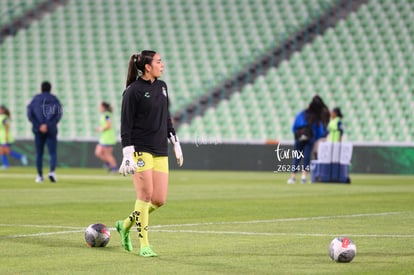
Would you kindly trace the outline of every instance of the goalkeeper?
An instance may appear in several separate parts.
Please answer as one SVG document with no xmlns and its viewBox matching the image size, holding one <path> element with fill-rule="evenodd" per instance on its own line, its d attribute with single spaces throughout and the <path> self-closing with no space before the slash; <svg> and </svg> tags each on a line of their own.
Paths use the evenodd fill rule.
<svg viewBox="0 0 414 275">
<path fill-rule="evenodd" d="M 130 56 L 126 85 L 126 89 L 123 94 L 121 112 L 121 139 L 123 150 L 123 160 L 118 172 L 124 175 L 131 174 L 136 193 L 136 200 L 134 209 L 127 218 L 116 222 L 116 228 L 121 236 L 121 243 L 125 250 L 133 251 L 129 232 L 134 223 L 137 227 L 140 244 L 139 256 L 152 257 L 158 256 L 149 245 L 148 234 L 149 214 L 164 204 L 166 200 L 168 188 L 168 144 L 167 139 L 173 144 L 178 166 L 183 166 L 183 156 L 178 138 L 175 133 L 170 116 L 167 86 L 165 82 L 158 79 L 162 74 L 164 66 L 158 53 L 146 50 Z"/>
</svg>

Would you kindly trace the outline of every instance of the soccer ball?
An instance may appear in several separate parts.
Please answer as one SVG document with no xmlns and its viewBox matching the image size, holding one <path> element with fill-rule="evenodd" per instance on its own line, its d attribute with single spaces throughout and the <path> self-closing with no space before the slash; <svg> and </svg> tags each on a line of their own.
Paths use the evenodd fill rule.
<svg viewBox="0 0 414 275">
<path fill-rule="evenodd" d="M 337 262 L 346 263 L 351 262 L 354 258 L 356 254 L 356 246 L 354 242 L 350 239 L 346 237 L 335 237 L 331 242 L 329 248 L 329 255 L 331 259 Z"/>
<path fill-rule="evenodd" d="M 99 223 L 95 223 L 97 224 L 92 224 L 88 226 L 85 232 L 85 240 L 88 246 L 91 247 L 104 247 L 109 243 L 110 237 L 110 232 L 108 228 L 103 224 Z"/>
</svg>

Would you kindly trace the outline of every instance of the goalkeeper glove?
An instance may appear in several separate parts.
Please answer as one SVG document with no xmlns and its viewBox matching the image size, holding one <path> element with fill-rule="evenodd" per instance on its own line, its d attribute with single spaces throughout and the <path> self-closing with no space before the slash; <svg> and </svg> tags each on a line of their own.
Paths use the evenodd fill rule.
<svg viewBox="0 0 414 275">
<path fill-rule="evenodd" d="M 174 147 L 174 151 L 178 166 L 181 167 L 183 164 L 183 155 L 178 137 L 172 133 L 170 131 L 169 136 L 169 138 L 168 138 L 171 143 Z"/>
<path fill-rule="evenodd" d="M 129 174 L 133 174 L 134 172 L 138 167 L 133 157 L 135 152 L 135 150 L 134 146 L 127 146 L 123 148 L 123 159 L 121 165 L 119 169 L 119 173 L 125 176 Z"/>
</svg>

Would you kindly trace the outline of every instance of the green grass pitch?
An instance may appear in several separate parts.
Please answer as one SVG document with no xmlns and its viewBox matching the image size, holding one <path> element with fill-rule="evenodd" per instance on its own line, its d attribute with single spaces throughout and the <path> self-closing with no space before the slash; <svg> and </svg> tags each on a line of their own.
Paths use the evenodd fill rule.
<svg viewBox="0 0 414 275">
<path fill-rule="evenodd" d="M 351 175 L 352 184 L 306 184 L 286 185 L 288 174 L 276 174 L 272 172 L 228 172 L 175 170 L 170 172 L 170 184 L 167 204 L 151 215 L 149 237 L 154 250 L 160 255 L 156 258 L 141 258 L 136 252 L 128 253 L 121 248 L 119 235 L 114 228 L 115 221 L 126 216 L 133 208 L 135 195 L 130 178 L 116 175 L 108 175 L 101 169 L 58 169 L 58 183 L 52 184 L 47 181 L 41 184 L 34 183 L 34 167 L 0 170 L 0 274 L 354 274 L 414 274 L 414 176 Z M 357 244 L 357 254 L 353 262 L 346 264 L 332 262 L 328 255 L 328 247 L 332 238 L 343 235 L 350 237 Z M 111 240 L 106 248 L 88 248 L 84 240 L 84 231 L 89 224 L 98 222 L 106 224 L 111 230 Z M 138 247 L 137 234 L 132 232 L 133 244 Z"/>
</svg>

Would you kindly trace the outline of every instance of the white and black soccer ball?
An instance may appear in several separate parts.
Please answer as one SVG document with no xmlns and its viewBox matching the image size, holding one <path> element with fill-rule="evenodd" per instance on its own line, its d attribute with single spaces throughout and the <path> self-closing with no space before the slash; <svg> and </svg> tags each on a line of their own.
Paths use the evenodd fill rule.
<svg viewBox="0 0 414 275">
<path fill-rule="evenodd" d="M 337 262 L 346 263 L 351 262 L 354 258 L 356 254 L 356 246 L 354 242 L 350 239 L 346 237 L 335 237 L 331 242 L 329 248 L 329 255 L 331 259 Z"/>
<path fill-rule="evenodd" d="M 88 226 L 85 232 L 85 240 L 88 246 L 91 247 L 104 247 L 109 243 L 110 239 L 110 231 L 105 225 L 100 223 L 95 223 L 97 224 L 92 224 Z"/>
</svg>

